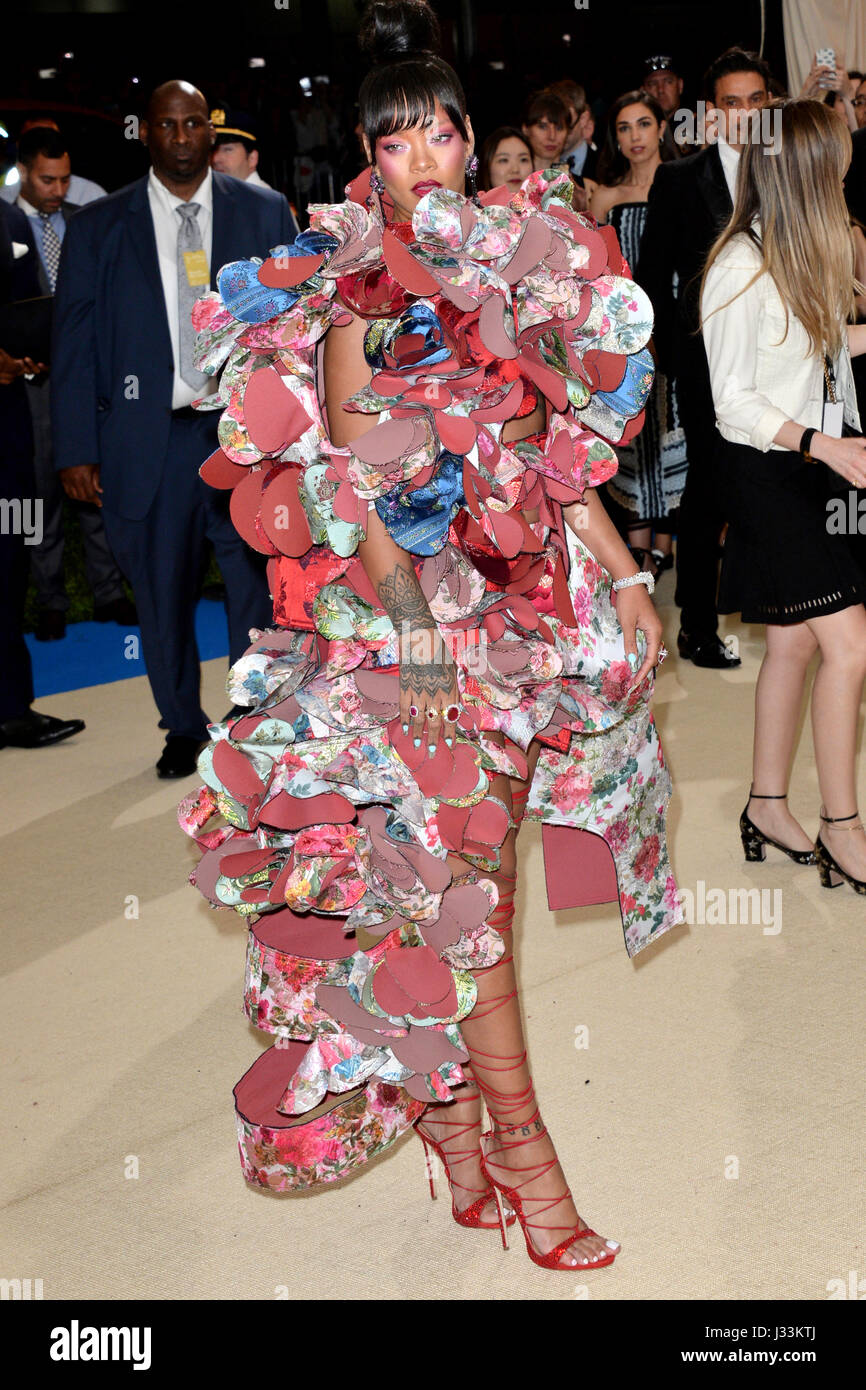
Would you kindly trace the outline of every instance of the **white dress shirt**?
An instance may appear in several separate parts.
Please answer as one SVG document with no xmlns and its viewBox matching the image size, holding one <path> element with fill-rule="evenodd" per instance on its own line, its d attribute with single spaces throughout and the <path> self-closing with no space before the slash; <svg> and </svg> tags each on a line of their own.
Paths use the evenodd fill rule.
<svg viewBox="0 0 866 1390">
<path fill-rule="evenodd" d="M 823 416 L 824 374 L 821 357 L 810 352 L 808 336 L 799 320 L 789 311 L 787 336 L 783 338 L 786 320 L 785 307 L 771 276 L 764 272 L 740 295 L 761 264 L 760 253 L 743 233 L 727 244 L 708 272 L 701 300 L 703 335 L 709 367 L 717 427 L 725 439 L 761 450 L 784 450 L 784 446 L 773 442 L 777 431 L 789 420 L 820 430 Z M 846 423 L 860 429 L 847 335 L 843 328 L 843 346 L 834 363 L 837 399 L 843 402 Z"/>
<path fill-rule="evenodd" d="M 245 181 L 249 184 L 265 188 L 272 188 L 267 182 L 263 180 L 256 169 L 255 169 L 250 172 Z"/>
<path fill-rule="evenodd" d="M 217 388 L 216 379 L 210 379 L 200 391 L 185 382 L 178 371 L 178 345 L 179 341 L 177 275 L 177 241 L 181 220 L 175 209 L 191 200 L 200 205 L 196 218 L 201 234 L 202 244 L 209 268 L 212 260 L 213 194 L 212 170 L 208 168 L 202 182 L 189 200 L 182 199 L 171 193 L 151 169 L 148 176 L 148 198 L 155 234 L 160 274 L 175 366 L 172 399 L 172 410 L 190 405 L 193 400 L 202 395 L 207 395 Z"/>
<path fill-rule="evenodd" d="M 723 136 L 719 134 L 717 140 L 718 149 L 726 182 L 732 203 L 736 203 L 736 186 L 740 157 L 739 151 L 731 147 L 725 140 Z"/>
</svg>

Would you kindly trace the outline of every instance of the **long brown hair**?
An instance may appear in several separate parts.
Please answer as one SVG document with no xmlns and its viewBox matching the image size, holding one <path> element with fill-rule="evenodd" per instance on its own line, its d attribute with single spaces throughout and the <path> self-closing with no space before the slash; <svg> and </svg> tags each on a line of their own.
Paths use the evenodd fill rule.
<svg viewBox="0 0 866 1390">
<path fill-rule="evenodd" d="M 611 186 L 621 184 L 629 172 L 629 162 L 619 149 L 616 133 L 616 122 L 621 112 L 629 105 L 643 105 L 655 119 L 659 130 L 666 119 L 663 109 L 657 100 L 647 90 L 637 89 L 625 93 L 616 100 L 608 114 L 606 138 L 597 166 L 597 182 L 602 185 Z M 659 142 L 659 153 L 663 163 L 671 158 L 670 152 Z"/>
<path fill-rule="evenodd" d="M 702 291 L 710 268 L 733 237 L 744 233 L 761 254 L 761 265 L 741 294 L 765 271 L 772 277 L 786 310 L 786 337 L 789 313 L 793 313 L 806 330 L 812 353 L 836 355 L 841 347 L 844 322 L 854 315 L 854 293 L 863 291 L 854 275 L 853 244 L 842 181 L 851 159 L 852 143 L 848 129 L 829 108 L 814 100 L 775 101 L 753 114 L 752 134 L 741 155 L 733 216 L 710 250 L 701 281 Z M 780 120 L 781 135 L 775 144 L 767 137 L 767 125 Z M 760 220 L 760 236 L 752 224 L 755 218 Z"/>
</svg>

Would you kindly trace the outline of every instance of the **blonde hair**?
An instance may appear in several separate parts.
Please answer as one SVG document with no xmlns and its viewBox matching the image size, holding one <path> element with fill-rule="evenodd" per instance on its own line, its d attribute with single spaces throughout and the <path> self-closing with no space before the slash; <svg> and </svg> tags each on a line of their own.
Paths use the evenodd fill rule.
<svg viewBox="0 0 866 1390">
<path fill-rule="evenodd" d="M 702 291 L 710 268 L 735 235 L 745 234 L 761 254 L 761 265 L 740 295 L 764 272 L 772 277 L 786 310 L 786 337 L 791 313 L 795 315 L 808 335 L 811 353 L 837 355 L 842 345 L 843 324 L 855 314 L 854 294 L 864 292 L 854 274 L 854 249 L 842 181 L 852 157 L 851 133 L 828 106 L 812 100 L 777 100 L 753 114 L 751 136 L 741 155 L 733 216 L 710 250 L 701 281 Z M 781 120 L 781 136 L 774 145 L 768 136 L 768 127 Z M 755 218 L 760 219 L 760 237 L 752 224 Z"/>
</svg>

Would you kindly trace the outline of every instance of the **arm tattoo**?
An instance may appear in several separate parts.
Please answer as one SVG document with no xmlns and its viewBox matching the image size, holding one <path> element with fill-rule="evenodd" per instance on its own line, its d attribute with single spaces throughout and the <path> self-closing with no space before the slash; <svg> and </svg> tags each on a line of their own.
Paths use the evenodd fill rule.
<svg viewBox="0 0 866 1390">
<path fill-rule="evenodd" d="M 400 690 L 412 690 L 432 699 L 442 692 L 448 697 L 452 691 L 454 672 L 449 652 L 442 642 L 439 633 L 413 569 L 398 565 L 391 574 L 377 583 L 377 595 L 403 640 L 403 657 L 400 664 Z"/>
<path fill-rule="evenodd" d="M 404 622 L 423 628 L 434 628 L 435 624 L 413 569 L 397 565 L 391 574 L 377 583 L 377 591 L 379 599 L 396 628 Z"/>
</svg>

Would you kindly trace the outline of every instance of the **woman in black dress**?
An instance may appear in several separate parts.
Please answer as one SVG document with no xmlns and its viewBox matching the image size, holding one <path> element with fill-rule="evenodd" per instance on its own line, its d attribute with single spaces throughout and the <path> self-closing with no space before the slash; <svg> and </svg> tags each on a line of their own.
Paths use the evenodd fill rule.
<svg viewBox="0 0 866 1390">
<path fill-rule="evenodd" d="M 675 516 L 685 484 L 687 467 L 685 438 L 679 415 L 675 385 L 657 370 L 647 407 L 645 427 L 631 444 L 617 447 L 619 469 L 606 486 L 608 494 L 623 512 L 617 519 L 639 564 L 655 573 L 672 567 L 672 532 L 675 527 Z M 636 265 L 647 213 L 649 191 L 660 163 L 666 158 L 664 144 L 665 118 L 661 106 L 648 92 L 635 90 L 625 93 L 613 104 L 608 121 L 608 134 L 599 164 L 599 184 L 593 188 L 588 208 L 598 222 L 614 225 L 623 253 L 632 270 Z"/>
<path fill-rule="evenodd" d="M 752 792 L 739 823 L 748 860 L 763 859 L 768 842 L 802 863 L 816 861 L 825 887 L 846 882 L 866 894 L 866 837 L 856 809 L 856 732 L 866 670 L 866 579 L 851 541 L 859 517 L 860 489 L 866 487 L 866 441 L 861 436 L 850 358 L 866 351 L 866 326 L 852 326 L 855 295 L 854 254 L 842 183 L 851 157 L 851 135 L 834 114 L 819 102 L 797 100 L 771 104 L 771 120 L 742 152 L 733 217 L 709 253 L 702 289 L 702 319 L 720 442 L 719 463 L 728 500 L 730 521 L 719 595 L 720 612 L 741 612 L 744 621 L 766 623 L 767 647 L 757 685 Z M 786 793 L 807 669 L 816 651 L 821 657 L 812 692 L 813 739 L 823 807 L 813 856 L 809 837 L 787 808 Z"/>
</svg>

